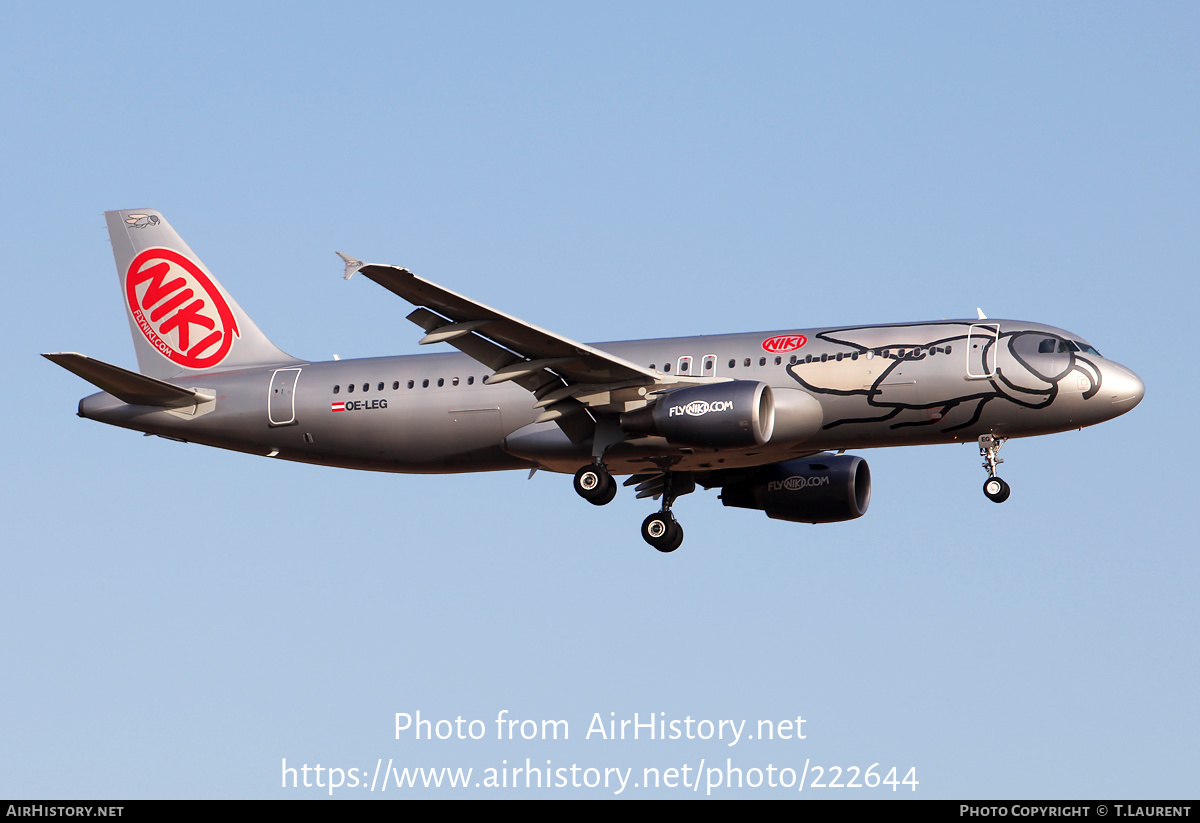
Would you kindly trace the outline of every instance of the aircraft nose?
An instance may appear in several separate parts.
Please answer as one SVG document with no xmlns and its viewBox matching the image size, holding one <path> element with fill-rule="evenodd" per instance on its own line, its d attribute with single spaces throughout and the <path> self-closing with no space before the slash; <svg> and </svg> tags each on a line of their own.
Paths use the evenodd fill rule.
<svg viewBox="0 0 1200 823">
<path fill-rule="evenodd" d="M 1130 370 L 1116 364 L 1109 364 L 1109 368 L 1105 368 L 1103 391 L 1110 396 L 1112 405 L 1116 414 L 1122 414 L 1132 409 L 1140 403 L 1144 396 L 1145 386 L 1142 380 Z"/>
</svg>

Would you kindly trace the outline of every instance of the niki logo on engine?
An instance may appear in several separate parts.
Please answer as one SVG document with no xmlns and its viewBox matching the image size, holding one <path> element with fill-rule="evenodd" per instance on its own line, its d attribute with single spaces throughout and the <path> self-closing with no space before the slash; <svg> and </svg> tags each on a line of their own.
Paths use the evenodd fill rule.
<svg viewBox="0 0 1200 823">
<path fill-rule="evenodd" d="M 684 406 L 674 406 L 669 408 L 669 417 L 681 416 L 685 414 L 694 417 L 702 416 L 711 412 L 722 412 L 734 409 L 734 403 L 730 400 L 710 402 L 700 400 L 696 400 Z"/>
<path fill-rule="evenodd" d="M 229 353 L 235 337 L 240 336 L 233 313 L 224 297 L 212 281 L 196 263 L 176 251 L 153 247 L 138 254 L 128 267 L 125 279 L 125 290 L 128 307 L 138 328 L 156 350 L 171 361 L 190 369 L 206 369 L 220 364 Z"/>
<path fill-rule="evenodd" d="M 811 487 L 826 485 L 830 484 L 830 477 L 827 475 L 813 477 L 793 476 L 781 481 L 770 481 L 768 484 L 768 491 L 796 491 Z"/>
</svg>

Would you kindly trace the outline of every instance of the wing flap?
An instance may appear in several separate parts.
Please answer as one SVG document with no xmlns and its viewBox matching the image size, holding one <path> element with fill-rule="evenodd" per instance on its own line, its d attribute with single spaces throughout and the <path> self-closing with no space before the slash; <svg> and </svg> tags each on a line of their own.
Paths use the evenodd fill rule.
<svg viewBox="0 0 1200 823">
<path fill-rule="evenodd" d="M 476 334 L 466 333 L 450 336 L 443 341 L 496 372 L 515 367 L 514 371 L 520 371 L 519 364 L 525 361 L 518 355 Z M 527 371 L 523 374 L 513 376 L 511 381 L 536 394 L 543 389 L 550 390 L 563 384 L 561 379 L 544 371 Z M 448 321 L 433 312 L 420 308 L 409 314 L 407 318 L 433 335 L 435 329 L 444 328 Z"/>
</svg>

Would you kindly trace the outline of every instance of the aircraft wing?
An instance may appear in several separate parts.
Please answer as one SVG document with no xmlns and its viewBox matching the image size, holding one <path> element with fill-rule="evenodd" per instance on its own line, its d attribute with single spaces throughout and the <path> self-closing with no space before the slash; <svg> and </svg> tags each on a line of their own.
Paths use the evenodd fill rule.
<svg viewBox="0 0 1200 823">
<path fill-rule="evenodd" d="M 544 410 L 538 422 L 569 417 L 587 407 L 598 413 L 624 411 L 645 404 L 645 396 L 669 386 L 703 381 L 697 378 L 666 375 L 533 325 L 426 280 L 401 267 L 364 263 L 339 252 L 346 265 L 346 279 L 358 272 L 419 307 L 407 317 L 427 332 L 421 344 L 447 342 L 494 371 L 484 381 L 490 384 L 511 380 L 532 392 Z"/>
</svg>

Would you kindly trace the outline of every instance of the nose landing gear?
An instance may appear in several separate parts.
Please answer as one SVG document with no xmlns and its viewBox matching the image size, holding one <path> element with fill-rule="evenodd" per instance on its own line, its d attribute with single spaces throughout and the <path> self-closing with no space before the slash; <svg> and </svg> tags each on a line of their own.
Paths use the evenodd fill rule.
<svg viewBox="0 0 1200 823">
<path fill-rule="evenodd" d="M 996 456 L 1008 438 L 987 434 L 979 437 L 978 442 L 981 455 L 984 459 L 983 468 L 988 471 L 989 477 L 983 487 L 984 495 L 994 502 L 1001 503 L 1008 499 L 1011 489 L 1008 483 L 996 476 L 996 466 L 1004 461 Z"/>
<path fill-rule="evenodd" d="M 1009 484 L 1001 478 L 995 477 L 986 481 L 983 488 L 985 495 L 991 500 L 998 503 L 1004 502 L 1009 496 L 1011 490 Z"/>
</svg>

